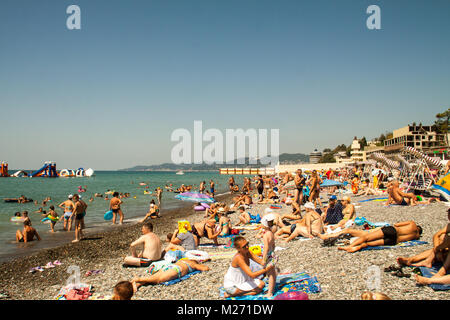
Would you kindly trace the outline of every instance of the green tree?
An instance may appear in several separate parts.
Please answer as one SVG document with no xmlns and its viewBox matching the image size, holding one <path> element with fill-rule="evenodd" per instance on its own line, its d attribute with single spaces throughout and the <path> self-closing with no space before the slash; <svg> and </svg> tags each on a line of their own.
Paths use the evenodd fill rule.
<svg viewBox="0 0 450 320">
<path fill-rule="evenodd" d="M 449 108 L 444 112 L 436 114 L 436 118 L 437 118 L 434 125 L 436 128 L 436 132 L 438 133 L 445 134 L 445 141 L 446 145 L 448 145 L 447 134 L 449 132 L 450 112 L 450 108 Z"/>
<path fill-rule="evenodd" d="M 335 163 L 336 161 L 332 153 L 327 153 L 325 154 L 320 158 L 319 163 Z"/>
<path fill-rule="evenodd" d="M 366 145 L 367 147 L 367 141 L 365 137 L 361 138 L 359 141 L 361 150 L 363 150 Z"/>
</svg>

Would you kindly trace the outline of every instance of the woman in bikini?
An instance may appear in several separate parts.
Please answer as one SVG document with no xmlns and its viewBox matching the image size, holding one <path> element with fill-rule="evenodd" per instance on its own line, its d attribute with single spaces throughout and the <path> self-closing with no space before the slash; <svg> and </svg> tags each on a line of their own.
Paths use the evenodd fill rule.
<svg viewBox="0 0 450 320">
<path fill-rule="evenodd" d="M 192 226 L 192 231 L 197 248 L 198 247 L 200 243 L 200 239 L 203 237 L 210 239 L 214 241 L 214 245 L 218 246 L 219 245 L 217 239 L 217 238 L 221 232 L 220 228 L 216 233 L 215 230 L 215 220 L 208 219 L 200 222 L 196 223 Z"/>
<path fill-rule="evenodd" d="M 175 263 L 167 265 L 160 270 L 148 277 L 144 278 L 140 278 L 136 277 L 131 282 L 133 285 L 134 293 L 138 290 L 140 286 L 144 285 L 153 284 L 158 284 L 179 278 L 180 278 L 196 270 L 201 271 L 208 271 L 209 267 L 198 263 L 194 260 L 185 259 L 187 260 L 180 260 Z"/>
</svg>

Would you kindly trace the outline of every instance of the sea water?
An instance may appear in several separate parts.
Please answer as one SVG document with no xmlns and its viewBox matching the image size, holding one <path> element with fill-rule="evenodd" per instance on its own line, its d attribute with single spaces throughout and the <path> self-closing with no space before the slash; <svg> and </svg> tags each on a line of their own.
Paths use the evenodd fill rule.
<svg viewBox="0 0 450 320">
<path fill-rule="evenodd" d="M 97 171 L 93 177 L 71 178 L 44 178 L 40 177 L 32 178 L 27 177 L 19 178 L 0 178 L 0 261 L 4 261 L 13 257 L 26 255 L 44 248 L 54 247 L 74 239 L 74 231 L 66 232 L 62 230 L 63 221 L 58 222 L 55 226 L 56 233 L 50 233 L 50 225 L 40 222 L 43 217 L 40 213 L 33 213 L 41 207 L 48 212 L 50 205 L 54 205 L 59 216 L 63 215 L 63 209 L 57 208 L 59 204 L 67 199 L 69 194 L 78 193 L 79 186 L 86 188 L 87 192 L 79 193 L 88 206 L 85 222 L 87 231 L 94 230 L 102 230 L 110 226 L 112 222 L 103 220 L 104 213 L 109 210 L 109 201 L 105 201 L 105 192 L 109 190 L 124 193 L 130 193 L 130 197 L 123 199 L 122 209 L 125 215 L 124 223 L 131 223 L 143 218 L 148 211 L 150 199 L 158 200 L 151 194 L 144 194 L 145 189 L 155 194 L 154 190 L 158 187 L 163 188 L 162 203 L 162 216 L 165 210 L 178 207 L 187 204 L 174 198 L 177 193 L 165 191 L 165 185 L 172 184 L 174 190 L 182 184 L 198 186 L 204 180 L 209 191 L 209 180 L 213 178 L 217 195 L 228 191 L 228 175 L 221 175 L 217 172 L 187 172 L 183 175 L 177 175 L 173 172 L 155 172 Z M 21 243 L 15 243 L 15 234 L 18 229 L 23 229 L 23 224 L 10 222 L 10 218 L 18 211 L 23 212 L 24 210 L 28 211 L 34 229 L 35 227 L 43 240 L 39 242 L 35 241 L 25 244 Z M 22 204 L 4 202 L 4 198 L 18 198 L 22 195 L 33 200 L 33 202 Z M 243 176 L 235 176 L 236 183 L 242 186 Z M 46 206 L 42 206 L 42 201 L 47 197 L 52 197 Z M 94 193 L 102 193 L 104 198 L 94 197 Z M 143 186 L 139 184 L 144 182 L 148 186 Z M 38 205 L 34 204 L 34 200 L 38 200 Z M 94 201 L 88 202 L 92 196 Z"/>
</svg>

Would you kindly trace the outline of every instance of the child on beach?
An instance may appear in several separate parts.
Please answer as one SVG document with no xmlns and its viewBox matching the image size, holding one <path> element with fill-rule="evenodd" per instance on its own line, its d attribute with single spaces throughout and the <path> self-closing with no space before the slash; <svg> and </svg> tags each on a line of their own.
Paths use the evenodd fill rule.
<svg viewBox="0 0 450 320">
<path fill-rule="evenodd" d="M 264 246 L 263 255 L 263 266 L 266 267 L 270 264 L 275 265 L 278 259 L 274 253 L 275 249 L 275 237 L 273 231 L 274 227 L 274 223 L 273 216 L 269 215 L 265 216 L 266 219 L 263 218 L 261 222 L 264 230 L 263 241 Z M 273 268 L 267 272 L 268 277 L 269 281 L 268 292 L 266 297 L 272 297 L 274 292 L 276 281 L 276 270 L 277 269 Z"/>
<path fill-rule="evenodd" d="M 121 281 L 115 285 L 113 292 L 113 295 L 112 300 L 131 300 L 132 297 L 134 293 L 133 286 L 131 282 L 127 281 Z"/>
<path fill-rule="evenodd" d="M 48 218 L 50 220 L 51 232 L 55 232 L 54 229 L 55 224 L 59 221 L 59 217 L 55 210 L 54 206 L 53 205 L 48 208 L 50 209 L 48 213 L 43 214 L 45 220 L 45 218 Z M 62 216 L 61 218 L 63 219 L 64 217 Z"/>
</svg>

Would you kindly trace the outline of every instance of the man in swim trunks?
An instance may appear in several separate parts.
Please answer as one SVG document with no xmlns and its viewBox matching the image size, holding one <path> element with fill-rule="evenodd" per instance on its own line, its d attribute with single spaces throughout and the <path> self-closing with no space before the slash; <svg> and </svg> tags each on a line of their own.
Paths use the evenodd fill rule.
<svg viewBox="0 0 450 320">
<path fill-rule="evenodd" d="M 294 182 L 296 187 L 294 199 L 293 201 L 297 203 L 301 206 L 303 203 L 303 187 L 305 186 L 306 180 L 304 176 L 303 178 L 302 170 L 300 169 L 298 169 L 294 178 Z"/>
<path fill-rule="evenodd" d="M 422 233 L 422 228 L 413 221 L 398 222 L 392 226 L 383 227 L 368 231 L 364 231 L 352 229 L 345 229 L 337 234 L 349 234 L 353 237 L 359 237 L 351 245 L 344 247 L 338 247 L 339 250 L 344 250 L 351 253 L 358 251 L 369 246 L 392 246 L 402 242 L 419 239 Z"/>
<path fill-rule="evenodd" d="M 73 211 L 73 215 L 75 220 L 75 240 L 71 241 L 73 242 L 79 242 L 82 238 L 82 232 L 84 220 L 84 217 L 86 213 L 87 205 L 85 202 L 80 200 L 80 196 L 78 194 L 74 194 L 72 199 L 74 203 Z"/>
<path fill-rule="evenodd" d="M 137 291 L 140 286 L 150 284 L 158 284 L 179 278 L 180 278 L 196 270 L 201 271 L 208 271 L 209 267 L 198 263 L 194 260 L 187 259 L 185 260 L 180 260 L 174 264 L 170 264 L 164 267 L 160 270 L 148 277 L 142 278 L 135 277 L 132 281 L 135 291 Z"/>
<path fill-rule="evenodd" d="M 27 218 L 23 223 L 24 227 L 23 231 L 19 230 L 17 230 L 16 235 L 16 242 L 22 242 L 27 243 L 25 242 L 33 241 L 33 240 L 35 236 L 38 241 L 42 240 L 41 239 L 38 233 L 35 228 L 31 227 L 31 221 Z"/>
<path fill-rule="evenodd" d="M 74 203 L 73 205 L 72 199 L 73 195 L 70 194 L 67 200 L 58 205 L 58 207 L 64 209 L 64 215 L 63 213 L 64 220 L 63 229 L 66 231 L 70 231 L 72 227 L 72 221 L 73 209 Z"/>
<path fill-rule="evenodd" d="M 123 224 L 123 222 L 124 216 L 120 206 L 123 203 L 118 196 L 119 196 L 119 192 L 115 192 L 113 193 L 113 197 L 110 201 L 110 209 L 113 213 L 113 220 L 112 224 L 114 225 L 116 222 L 116 216 L 118 213 L 120 217 L 119 224 Z"/>
<path fill-rule="evenodd" d="M 210 192 L 212 197 L 216 196 L 215 195 L 215 184 L 213 180 L 211 178 L 210 183 Z"/>
<path fill-rule="evenodd" d="M 391 187 L 389 187 L 387 191 L 389 196 L 388 197 L 387 205 L 392 204 L 402 205 L 406 206 L 408 205 L 415 206 L 417 197 L 412 193 L 405 193 L 400 190 L 399 185 L 399 181 L 395 180 L 391 182 Z"/>
<path fill-rule="evenodd" d="M 157 261 L 162 259 L 162 245 L 161 241 L 157 235 L 153 231 L 153 224 L 150 222 L 146 222 L 142 227 L 142 236 L 131 244 L 130 247 L 132 255 L 125 258 L 123 267 L 131 266 L 142 267 L 146 267 L 150 265 L 153 261 Z M 142 252 L 138 254 L 136 250 L 137 246 L 143 246 Z"/>
<path fill-rule="evenodd" d="M 235 183 L 234 177 L 232 176 L 231 176 L 228 181 L 229 187 L 229 189 L 232 193 L 233 191 L 233 187 Z"/>
</svg>

